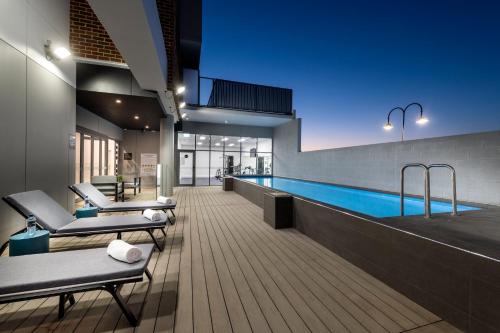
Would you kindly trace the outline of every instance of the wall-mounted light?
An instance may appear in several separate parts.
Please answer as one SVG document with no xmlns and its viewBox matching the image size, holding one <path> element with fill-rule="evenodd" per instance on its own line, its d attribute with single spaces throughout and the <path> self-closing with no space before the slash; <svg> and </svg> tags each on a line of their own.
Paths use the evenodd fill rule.
<svg viewBox="0 0 500 333">
<path fill-rule="evenodd" d="M 186 89 L 186 87 L 182 85 L 180 86 L 178 86 L 176 90 L 176 94 L 179 95 L 184 93 Z"/>
<path fill-rule="evenodd" d="M 186 105 L 186 104 L 184 101 L 180 103 L 179 106 L 180 109 L 184 108 Z"/>
<path fill-rule="evenodd" d="M 51 42 L 50 40 L 47 40 L 47 42 L 44 46 L 46 59 L 50 61 L 55 60 L 61 60 L 66 58 L 70 56 L 71 55 L 70 51 L 66 49 L 67 48 L 61 46 L 59 47 L 52 47 Z"/>
</svg>

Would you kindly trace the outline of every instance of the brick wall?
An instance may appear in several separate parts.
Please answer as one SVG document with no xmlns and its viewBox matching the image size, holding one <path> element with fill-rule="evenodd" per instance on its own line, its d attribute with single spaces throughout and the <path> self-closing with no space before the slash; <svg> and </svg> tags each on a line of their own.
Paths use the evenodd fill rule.
<svg viewBox="0 0 500 333">
<path fill-rule="evenodd" d="M 124 63 L 123 59 L 113 42 L 86 0 L 70 0 L 70 46 L 74 56 L 114 62 Z"/>
<path fill-rule="evenodd" d="M 177 0 L 156 0 L 160 21 L 162 27 L 165 45 L 167 50 L 168 68 L 168 79 L 167 86 L 169 90 L 173 90 L 176 83 L 179 82 L 179 68 L 177 50 L 178 39 L 177 38 L 177 11 L 178 9 Z"/>
<path fill-rule="evenodd" d="M 123 63 L 125 62 L 111 39 L 86 0 L 70 0 L 70 44 L 72 52 L 75 56 L 86 58 Z M 176 82 L 179 82 L 179 70 L 177 50 L 177 0 L 156 0 L 161 25 L 167 52 L 168 66 L 168 79 L 167 86 L 169 90 L 173 90 Z"/>
</svg>

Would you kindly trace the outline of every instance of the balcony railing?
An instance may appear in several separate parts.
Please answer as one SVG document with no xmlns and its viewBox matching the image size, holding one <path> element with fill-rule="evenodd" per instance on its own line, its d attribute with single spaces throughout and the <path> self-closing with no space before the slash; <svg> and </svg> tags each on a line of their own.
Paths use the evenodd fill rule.
<svg viewBox="0 0 500 333">
<path fill-rule="evenodd" d="M 215 108 L 233 109 L 235 110 L 292 115 L 292 90 L 290 89 L 259 85 L 232 81 L 205 77 L 200 77 L 200 105 Z"/>
</svg>

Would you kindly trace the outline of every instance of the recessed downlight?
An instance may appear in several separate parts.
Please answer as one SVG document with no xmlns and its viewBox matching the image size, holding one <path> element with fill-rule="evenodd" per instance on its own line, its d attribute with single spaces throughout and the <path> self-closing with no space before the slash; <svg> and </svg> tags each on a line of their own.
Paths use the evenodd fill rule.
<svg viewBox="0 0 500 333">
<path fill-rule="evenodd" d="M 137 115 L 135 115 L 134 118 L 136 120 L 138 120 L 140 117 Z"/>
<path fill-rule="evenodd" d="M 121 99 L 117 99 L 116 98 L 115 103 L 120 104 L 122 103 L 122 100 Z"/>
<path fill-rule="evenodd" d="M 146 124 L 145 129 L 149 129 L 149 125 L 147 125 Z"/>
<path fill-rule="evenodd" d="M 215 143 L 215 146 L 220 146 L 222 144 L 218 143 Z"/>
<path fill-rule="evenodd" d="M 225 137 L 221 140 L 224 141 L 228 141 L 228 139 L 229 138 Z"/>
<path fill-rule="evenodd" d="M 183 137 L 188 138 L 192 135 L 189 133 L 183 133 Z"/>
<path fill-rule="evenodd" d="M 200 136 L 200 138 L 199 139 L 203 141 L 204 140 L 207 138 L 204 136 Z"/>
</svg>

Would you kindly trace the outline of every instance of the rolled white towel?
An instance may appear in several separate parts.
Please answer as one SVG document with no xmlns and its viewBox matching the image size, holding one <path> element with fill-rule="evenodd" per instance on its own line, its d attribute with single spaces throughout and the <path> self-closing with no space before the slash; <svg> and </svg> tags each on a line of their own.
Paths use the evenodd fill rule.
<svg viewBox="0 0 500 333">
<path fill-rule="evenodd" d="M 166 217 L 165 213 L 161 211 L 156 211 L 151 209 L 147 209 L 143 212 L 143 216 L 152 221 L 153 222 L 162 222 L 166 221 Z"/>
<path fill-rule="evenodd" d="M 170 198 L 162 196 L 160 196 L 157 198 L 157 202 L 163 204 L 172 204 L 173 200 Z"/>
<path fill-rule="evenodd" d="M 139 261 L 142 257 L 142 253 L 141 249 L 135 246 L 129 244 L 122 240 L 114 240 L 110 242 L 107 248 L 107 254 L 117 260 L 129 263 L 133 263 Z"/>
</svg>

